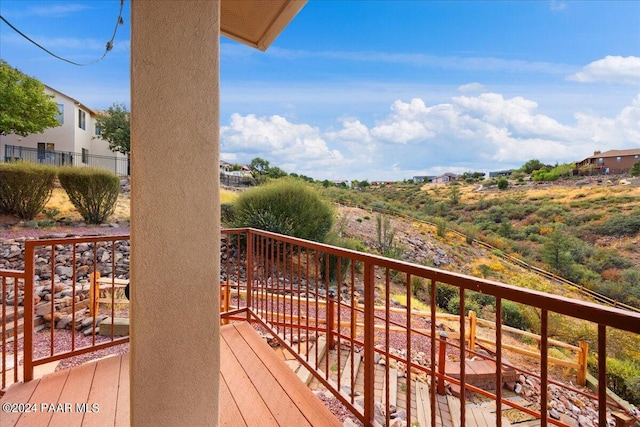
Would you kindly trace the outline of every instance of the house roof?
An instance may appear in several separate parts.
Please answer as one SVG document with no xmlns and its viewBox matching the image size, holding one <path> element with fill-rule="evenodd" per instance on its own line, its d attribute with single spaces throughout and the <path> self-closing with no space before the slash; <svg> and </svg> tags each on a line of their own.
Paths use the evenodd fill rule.
<svg viewBox="0 0 640 427">
<path fill-rule="evenodd" d="M 67 98 L 74 102 L 76 105 L 87 111 L 92 115 L 97 115 L 98 111 L 91 108 L 90 108 L 84 104 L 72 97 L 63 93 L 58 90 L 51 87 L 47 85 L 44 85 L 46 89 L 47 89 L 57 94 Z"/>
<path fill-rule="evenodd" d="M 633 155 L 640 155 L 640 148 L 636 148 L 634 149 L 611 150 L 599 153 L 597 153 L 592 156 L 586 158 L 585 160 L 592 159 L 600 158 L 619 157 Z"/>
<path fill-rule="evenodd" d="M 245 44 L 265 51 L 307 2 L 307 0 L 270 0 L 248 1 L 237 1 L 223 0 L 220 5 L 220 31 L 224 35 Z"/>
</svg>

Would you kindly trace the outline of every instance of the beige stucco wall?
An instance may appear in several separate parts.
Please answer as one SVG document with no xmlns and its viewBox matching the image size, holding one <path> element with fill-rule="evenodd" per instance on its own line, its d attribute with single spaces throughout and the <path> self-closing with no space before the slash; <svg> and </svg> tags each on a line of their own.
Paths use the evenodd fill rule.
<svg viewBox="0 0 640 427">
<path fill-rule="evenodd" d="M 219 143 L 219 1 L 161 1 L 133 0 L 131 4 L 132 104 L 131 288 L 132 314 L 130 355 L 131 397 L 131 424 L 137 426 L 215 426 L 219 419 L 219 217 L 218 149 Z"/>
</svg>

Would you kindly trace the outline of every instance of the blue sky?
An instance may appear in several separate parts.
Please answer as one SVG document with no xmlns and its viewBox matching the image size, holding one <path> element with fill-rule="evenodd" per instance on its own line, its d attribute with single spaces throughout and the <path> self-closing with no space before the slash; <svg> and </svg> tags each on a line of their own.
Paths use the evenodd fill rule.
<svg viewBox="0 0 640 427">
<path fill-rule="evenodd" d="M 550 164 L 578 161 L 598 150 L 640 148 L 640 1 L 365 1 L 310 0 L 265 54 L 221 37 L 221 158 L 231 162 L 246 163 L 259 156 L 286 170 L 320 179 L 393 180 L 452 172 L 501 170 L 520 166 L 533 157 Z M 0 56 L 11 65 L 95 109 L 103 109 L 118 101 L 129 105 L 129 1 L 125 2 L 124 25 L 119 27 L 114 48 L 99 64 L 78 68 L 55 59 L 25 41 L 5 24 L 0 22 Z M 0 1 L 1 16 L 56 54 L 80 63 L 100 58 L 113 31 L 119 7 L 119 0 L 79 1 Z"/>
</svg>

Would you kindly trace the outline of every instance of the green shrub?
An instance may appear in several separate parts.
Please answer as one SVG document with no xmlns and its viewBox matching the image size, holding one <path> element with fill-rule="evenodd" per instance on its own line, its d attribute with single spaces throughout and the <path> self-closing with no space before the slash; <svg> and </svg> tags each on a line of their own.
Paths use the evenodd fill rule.
<svg viewBox="0 0 640 427">
<path fill-rule="evenodd" d="M 420 290 L 424 289 L 424 279 L 420 277 L 415 276 L 411 276 L 411 288 L 413 296 L 417 296 Z"/>
<path fill-rule="evenodd" d="M 502 324 L 513 327 L 518 329 L 527 331 L 531 327 L 530 323 L 527 319 L 523 314 L 519 305 L 511 301 L 503 300 L 502 305 Z"/>
<path fill-rule="evenodd" d="M 440 237 L 444 237 L 447 229 L 447 223 L 445 219 L 441 218 L 436 218 L 435 221 L 437 235 Z"/>
<path fill-rule="evenodd" d="M 67 193 L 71 202 L 88 224 L 100 224 L 106 222 L 109 216 L 114 212 L 118 195 L 120 190 L 120 181 L 118 177 L 111 172 L 102 169 L 82 168 L 74 168 L 70 167 L 60 169 L 58 176 L 61 184 Z"/>
<path fill-rule="evenodd" d="M 460 298 L 457 294 L 456 296 L 452 297 L 449 302 L 447 306 L 447 311 L 452 314 L 460 314 Z M 467 316 L 471 310 L 475 312 L 479 314 L 481 307 L 476 301 L 470 300 L 465 300 L 465 306 L 464 315 Z"/>
<path fill-rule="evenodd" d="M 477 237 L 479 233 L 479 228 L 476 226 L 470 223 L 465 223 L 462 227 L 462 231 L 465 236 L 465 239 L 468 244 L 473 244 L 474 241 Z"/>
<path fill-rule="evenodd" d="M 450 285 L 443 284 L 439 284 L 436 288 L 436 305 L 443 309 L 447 309 L 450 301 L 454 297 L 458 297 L 458 288 Z"/>
<path fill-rule="evenodd" d="M 501 190 L 507 189 L 509 185 L 509 181 L 506 178 L 502 177 L 499 177 L 497 181 L 497 187 Z"/>
<path fill-rule="evenodd" d="M 272 182 L 266 185 L 250 189 L 242 193 L 234 203 L 235 227 L 249 227 L 319 242 L 323 242 L 333 223 L 333 210 L 309 185 L 302 181 L 294 179 L 284 178 Z"/>
<path fill-rule="evenodd" d="M 491 306 L 495 306 L 496 302 L 495 297 L 491 295 L 478 292 L 470 292 L 469 295 L 471 300 L 477 303 L 480 307 Z"/>
<path fill-rule="evenodd" d="M 611 236 L 622 235 L 633 236 L 640 233 L 640 212 L 636 212 L 629 214 L 617 214 L 609 218 L 599 225 L 593 227 L 593 231 L 598 234 Z"/>
<path fill-rule="evenodd" d="M 607 369 L 607 386 L 615 393 L 623 399 L 628 401 L 633 404 L 640 404 L 640 362 L 629 360 L 623 360 L 607 357 L 606 365 Z M 597 359 L 591 356 L 589 363 L 597 366 Z"/>
<path fill-rule="evenodd" d="M 0 164 L 0 212 L 13 215 L 25 220 L 31 220 L 42 210 L 50 198 L 53 189 L 56 173 L 55 168 L 23 162 L 9 163 Z"/>
</svg>

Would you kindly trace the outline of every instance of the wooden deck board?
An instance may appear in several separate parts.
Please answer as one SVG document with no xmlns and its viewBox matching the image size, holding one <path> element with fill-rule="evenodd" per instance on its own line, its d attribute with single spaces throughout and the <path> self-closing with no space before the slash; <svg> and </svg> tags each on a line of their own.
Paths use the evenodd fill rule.
<svg viewBox="0 0 640 427">
<path fill-rule="evenodd" d="M 93 404 L 99 404 L 99 412 L 86 412 L 83 425 L 92 427 L 113 426 L 116 413 L 116 406 L 119 387 L 120 371 L 122 357 L 111 357 L 97 361 L 94 377 L 89 395 L 88 403 Z"/>
<path fill-rule="evenodd" d="M 247 322 L 224 325 L 221 330 L 220 425 L 225 426 L 337 426 L 343 425 L 310 391 Z M 38 412 L 33 413 L 3 413 L 0 417 L 0 427 L 46 425 L 67 427 L 84 426 L 129 426 L 129 363 L 128 354 L 106 358 L 92 363 L 50 374 L 38 380 L 13 385 L 1 399 L 1 403 L 36 403 Z M 73 411 L 41 411 L 41 403 L 65 403 L 73 405 Z M 76 411 L 75 404 L 98 403 L 99 413 Z"/>
<path fill-rule="evenodd" d="M 58 400 L 59 402 L 70 403 L 84 403 L 88 402 L 89 393 L 95 372 L 96 364 L 92 363 L 81 366 L 75 369 L 70 370 L 66 383 Z M 84 414 L 78 411 L 71 410 L 56 414 L 52 418 L 49 427 L 74 427 L 82 425 Z"/>
<path fill-rule="evenodd" d="M 251 379 L 247 375 L 238 360 L 233 357 L 221 357 L 221 364 L 222 378 L 235 403 L 247 424 L 252 425 L 277 426 L 278 424 L 258 391 L 254 386 Z M 228 343 L 223 339 L 221 341 L 221 354 L 232 354 Z M 239 399 L 235 396 L 243 396 Z"/>
<path fill-rule="evenodd" d="M 24 413 L 19 419 L 16 425 L 26 427 L 48 425 L 53 413 L 46 405 L 57 404 L 59 396 L 62 391 L 69 374 L 69 369 L 58 373 L 48 374 L 40 380 L 34 392 L 31 396 L 29 403 L 35 404 L 36 411 Z M 44 409 L 42 405 L 45 405 Z"/>
<path fill-rule="evenodd" d="M 265 391 L 268 396 L 262 395 L 266 398 L 271 399 L 277 394 L 270 391 L 280 389 L 285 393 L 279 397 L 280 403 L 265 401 L 280 424 L 284 426 L 297 425 L 307 425 L 338 426 L 342 425 L 324 405 L 318 405 L 319 401 L 313 394 L 306 385 L 299 381 L 298 377 L 282 362 L 271 348 L 256 334 L 248 323 L 240 323 L 233 325 L 242 333 L 223 335 L 224 339 L 228 342 L 238 360 L 245 369 L 256 368 L 252 372 L 251 379 L 261 391 Z M 283 402 L 288 406 L 290 401 L 292 406 L 299 409 L 287 413 L 285 417 L 281 418 L 273 412 Z M 245 347 L 243 352 L 241 341 L 245 341 Z M 296 417 L 296 412 L 300 414 L 303 418 Z"/>
<path fill-rule="evenodd" d="M 224 378 L 222 378 L 220 385 L 220 413 L 225 415 L 221 416 L 220 423 L 221 427 L 247 427 L 247 425 L 242 414 L 235 401 Z"/>
<path fill-rule="evenodd" d="M 17 403 L 21 403 L 30 402 L 32 396 L 40 381 L 41 380 L 35 380 L 25 383 L 17 383 L 11 386 L 12 400 L 7 400 L 8 402 Z M 16 424 L 21 416 L 21 413 L 16 411 L 8 412 L 3 411 L 0 420 L 0 427 L 9 426 L 17 425 Z M 3 398 L 2 402 L 6 401 Z"/>
<path fill-rule="evenodd" d="M 129 357 L 122 357 L 121 363 L 118 395 L 116 407 L 116 415 L 115 426 L 125 425 L 129 424 L 130 416 L 129 368 Z"/>
</svg>

